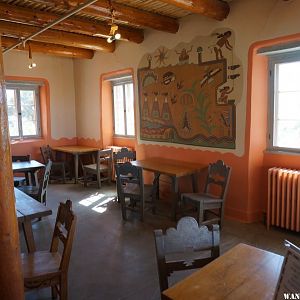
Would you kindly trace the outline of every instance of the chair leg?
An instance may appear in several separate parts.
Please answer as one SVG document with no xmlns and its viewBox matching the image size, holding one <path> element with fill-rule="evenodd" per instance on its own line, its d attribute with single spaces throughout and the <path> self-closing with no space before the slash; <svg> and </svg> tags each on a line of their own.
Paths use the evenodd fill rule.
<svg viewBox="0 0 300 300">
<path fill-rule="evenodd" d="M 140 207 L 140 219 L 143 223 L 144 217 L 144 197 L 141 197 L 141 198 L 140 202 L 141 200 Z"/>
<path fill-rule="evenodd" d="M 204 212 L 203 205 L 203 201 L 199 201 L 197 207 L 197 216 L 198 224 L 201 225 L 203 221 Z"/>
<path fill-rule="evenodd" d="M 58 296 L 57 290 L 57 286 L 55 285 L 56 286 L 51 286 L 51 291 L 52 299 L 57 299 L 57 294 Z"/>
<path fill-rule="evenodd" d="M 119 200 L 121 204 L 121 206 L 122 216 L 123 220 L 127 220 L 126 211 L 126 206 L 125 199 L 122 195 L 122 197 L 119 196 Z"/>
<path fill-rule="evenodd" d="M 60 300 L 67 300 L 68 294 L 68 289 L 67 276 L 62 276 L 60 283 Z"/>
<path fill-rule="evenodd" d="M 84 187 L 87 187 L 87 175 L 85 170 L 83 170 L 84 183 Z"/>
<path fill-rule="evenodd" d="M 65 185 L 66 181 L 66 177 L 65 166 L 63 163 L 62 168 L 63 184 L 64 183 Z"/>
</svg>

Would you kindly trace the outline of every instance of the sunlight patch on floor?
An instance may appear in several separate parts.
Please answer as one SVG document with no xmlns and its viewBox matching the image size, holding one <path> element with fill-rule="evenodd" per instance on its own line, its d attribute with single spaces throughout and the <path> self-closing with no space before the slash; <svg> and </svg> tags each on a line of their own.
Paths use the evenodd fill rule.
<svg viewBox="0 0 300 300">
<path fill-rule="evenodd" d="M 95 194 L 94 194 L 88 197 L 88 198 L 83 199 L 78 203 L 80 204 L 87 207 L 104 198 L 106 198 L 106 195 L 105 194 L 97 193 Z"/>
<path fill-rule="evenodd" d="M 111 201 L 115 200 L 116 197 L 109 197 L 107 198 L 99 204 L 93 207 L 92 210 L 93 210 L 99 213 L 104 213 L 107 209 L 107 204 Z"/>
</svg>

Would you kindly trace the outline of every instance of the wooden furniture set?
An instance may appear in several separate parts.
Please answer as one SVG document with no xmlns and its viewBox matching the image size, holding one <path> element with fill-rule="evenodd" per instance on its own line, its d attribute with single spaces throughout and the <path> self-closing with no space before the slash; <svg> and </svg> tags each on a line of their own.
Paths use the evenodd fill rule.
<svg viewBox="0 0 300 300">
<path fill-rule="evenodd" d="M 26 245 L 29 253 L 34 252 L 36 248 L 35 245 L 31 221 L 35 219 L 50 215 L 52 214 L 52 210 L 48 208 L 23 192 L 16 188 L 14 190 L 15 194 L 16 204 L 16 211 L 17 217 L 19 224 L 21 224 L 24 234 Z"/>
<path fill-rule="evenodd" d="M 180 177 L 190 176 L 192 180 L 193 190 L 195 193 L 197 190 L 197 173 L 203 169 L 206 165 L 190 163 L 167 159 L 161 158 L 146 158 L 148 159 L 133 161 L 132 164 L 143 169 L 144 170 L 153 172 L 155 177 L 159 180 L 159 176 L 162 174 L 169 176 L 171 178 L 172 186 L 172 219 L 176 220 L 177 207 L 179 199 L 179 195 L 178 182 Z"/>
<path fill-rule="evenodd" d="M 64 184 L 66 181 L 66 175 L 69 175 L 70 173 L 68 169 L 68 165 L 66 161 L 57 161 L 56 157 L 53 152 L 52 148 L 48 145 L 47 145 L 45 146 L 40 147 L 40 149 L 44 164 L 48 164 L 47 163 L 50 159 L 52 162 L 52 171 L 53 171 L 50 176 L 50 179 L 56 179 L 61 177 Z M 60 176 L 56 176 L 56 172 L 58 171 Z"/>
<path fill-rule="evenodd" d="M 28 185 L 30 184 L 29 179 L 29 172 L 24 172 L 24 176 L 14 176 L 14 185 L 15 187 L 21 185 L 25 183 Z M 25 155 L 19 156 L 13 155 L 12 158 L 12 162 L 22 162 L 27 161 L 28 163 L 31 159 L 31 156 L 29 155 Z"/>
<path fill-rule="evenodd" d="M 93 164 L 83 165 L 84 185 L 86 188 L 88 181 L 88 175 L 96 175 L 97 184 L 99 189 L 101 188 L 101 184 L 104 180 L 110 183 L 112 178 L 112 150 L 110 149 L 106 149 L 104 150 L 98 150 L 96 156 L 96 163 Z"/>
<path fill-rule="evenodd" d="M 47 189 L 49 181 L 52 164 L 52 160 L 49 160 L 45 168 L 44 169 L 43 175 L 38 185 L 30 186 L 31 185 L 26 185 L 18 187 L 19 189 L 31 197 L 40 202 L 46 205 L 47 193 Z"/>
<path fill-rule="evenodd" d="M 218 223 L 222 226 L 223 217 L 224 213 L 224 205 L 227 194 L 231 172 L 231 168 L 225 165 L 223 161 L 219 160 L 215 163 L 209 164 L 207 176 L 204 191 L 203 193 L 183 193 L 181 196 L 181 201 L 183 205 L 187 204 L 191 204 L 197 208 L 197 219 L 199 224 L 211 224 Z M 209 212 L 215 216 L 213 218 L 209 218 L 204 215 Z M 217 186 L 220 187 L 217 192 L 213 193 L 212 189 Z"/>
<path fill-rule="evenodd" d="M 155 230 L 154 233 L 156 250 L 156 254 L 160 287 L 161 293 L 168 288 L 168 277 L 175 271 L 179 271 L 200 268 L 206 265 L 218 257 L 219 257 L 219 246 L 220 234 L 218 225 L 212 225 L 208 228 L 207 226 L 200 226 L 194 218 L 190 217 L 185 217 L 180 219 L 177 224 L 177 228 L 171 228 L 167 229 L 165 234 L 163 234 L 162 230 Z"/>
<path fill-rule="evenodd" d="M 277 282 L 279 277 L 281 268 L 283 261 L 283 257 L 276 254 L 243 244 L 239 244 L 221 256 L 202 268 L 166 290 L 162 294 L 162 299 L 177 300 L 190 300 L 213 299 L 217 300 L 230 299 L 247 299 L 251 300 L 264 299 L 273 299 Z"/>
<path fill-rule="evenodd" d="M 66 203 L 61 203 L 58 209 L 55 225 L 50 248 L 50 251 L 39 251 L 27 254 L 21 254 L 21 259 L 24 281 L 25 290 L 29 290 L 44 287 L 51 287 L 52 293 L 52 298 L 56 298 L 58 294 L 61 300 L 66 300 L 68 295 L 68 269 L 72 247 L 73 240 L 75 231 L 76 217 L 72 211 L 71 206 L 72 204 L 70 200 L 67 200 Z M 59 253 L 59 246 L 60 242 L 62 246 L 62 254 Z"/>
<path fill-rule="evenodd" d="M 71 154 L 74 156 L 74 165 L 75 183 L 79 182 L 78 181 L 78 175 L 79 161 L 79 157 L 80 155 L 96 153 L 100 149 L 92 147 L 75 145 L 76 146 L 62 146 L 52 147 L 53 150 L 64 153 Z"/>
<path fill-rule="evenodd" d="M 12 168 L 14 173 L 24 173 L 29 175 L 27 180 L 26 181 L 27 184 L 30 184 L 30 180 L 32 185 L 36 185 L 36 176 L 35 176 L 37 171 L 44 168 L 45 167 L 44 164 L 37 162 L 39 161 L 34 160 L 30 160 L 22 161 L 18 160 L 12 162 Z"/>
</svg>

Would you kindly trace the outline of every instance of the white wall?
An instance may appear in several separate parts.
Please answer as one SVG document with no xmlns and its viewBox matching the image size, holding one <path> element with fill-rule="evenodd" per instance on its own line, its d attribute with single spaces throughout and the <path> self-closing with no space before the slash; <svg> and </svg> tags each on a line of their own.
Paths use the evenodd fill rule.
<svg viewBox="0 0 300 300">
<path fill-rule="evenodd" d="M 79 137 L 87 137 L 100 140 L 100 131 L 99 127 L 100 121 L 99 98 L 100 98 L 99 87 L 99 79 L 101 74 L 126 68 L 133 67 L 136 75 L 136 71 L 140 60 L 145 53 L 151 53 L 160 46 L 164 46 L 168 48 L 172 48 L 181 42 L 190 42 L 195 36 L 206 36 L 212 33 L 212 31 L 218 28 L 230 28 L 235 33 L 235 52 L 242 61 L 244 74 L 243 90 L 241 102 L 237 106 L 237 149 L 233 151 L 236 155 L 241 156 L 244 152 L 244 143 L 246 108 L 246 92 L 248 53 L 249 48 L 251 44 L 257 41 L 287 34 L 295 33 L 300 24 L 300 19 L 296 12 L 300 10 L 300 1 L 294 1 L 286 2 L 274 0 L 235 0 L 230 3 L 231 7 L 231 11 L 228 18 L 222 22 L 215 21 L 198 15 L 191 15 L 180 20 L 180 31 L 176 34 L 171 34 L 160 32 L 153 30 L 145 32 L 145 40 L 141 45 L 122 42 L 118 43 L 115 53 L 109 54 L 97 53 L 92 60 L 76 60 L 74 64 L 76 95 L 77 121 L 77 131 Z M 214 149 L 217 151 L 228 151 L 226 150 Z"/>
<path fill-rule="evenodd" d="M 63 58 L 33 53 L 34 60 L 37 64 L 36 68 L 30 70 L 28 67 L 28 53 L 21 51 L 11 51 L 3 55 L 4 61 L 4 71 L 6 76 L 14 76 L 42 78 L 48 80 L 50 88 L 50 101 L 51 123 L 51 134 L 53 139 L 68 138 L 76 137 L 75 101 L 74 77 L 73 64 L 73 59 L 67 58 Z"/>
</svg>

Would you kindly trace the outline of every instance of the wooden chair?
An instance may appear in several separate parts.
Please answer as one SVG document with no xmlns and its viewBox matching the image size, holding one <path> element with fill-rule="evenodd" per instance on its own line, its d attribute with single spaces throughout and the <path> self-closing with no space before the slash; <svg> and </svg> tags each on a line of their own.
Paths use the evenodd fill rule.
<svg viewBox="0 0 300 300">
<path fill-rule="evenodd" d="M 83 165 L 84 185 L 86 188 L 88 180 L 88 176 L 89 174 L 94 175 L 96 175 L 97 180 L 98 188 L 101 188 L 101 182 L 106 181 L 111 182 L 112 170 L 112 150 L 110 149 L 107 149 L 103 150 L 98 150 L 97 155 L 97 159 L 96 164 Z"/>
<path fill-rule="evenodd" d="M 21 258 L 24 280 L 24 286 L 26 291 L 28 290 L 40 288 L 51 287 L 52 291 L 52 298 L 56 298 L 58 293 L 61 300 L 66 300 L 68 293 L 68 269 L 71 253 L 76 221 L 76 217 L 71 209 L 72 203 L 69 199 L 64 203 L 60 203 L 58 210 L 51 244 L 50 251 L 45 251 L 35 252 L 28 254 L 21 254 Z M 59 246 L 59 242 L 61 242 L 63 247 L 62 254 L 58 253 Z"/>
<path fill-rule="evenodd" d="M 169 287 L 168 277 L 175 271 L 179 271 L 191 269 L 200 268 L 212 261 L 219 256 L 219 240 L 220 238 L 219 225 L 199 226 L 196 220 L 191 217 L 182 217 L 177 224 L 177 229 L 173 228 L 167 229 L 165 234 L 163 234 L 162 230 L 155 230 L 154 232 L 157 262 L 160 288 L 161 292 L 162 292 Z"/>
<path fill-rule="evenodd" d="M 63 161 L 57 161 L 50 146 L 48 145 L 46 146 L 44 146 L 40 147 L 41 154 L 45 165 L 46 163 L 47 165 L 48 160 L 51 160 L 52 162 L 52 170 L 51 179 L 57 180 L 56 179 L 62 178 L 63 183 L 67 182 L 66 181 L 66 175 L 70 175 L 70 173 L 68 170 L 67 162 Z M 57 171 L 59 172 L 59 176 L 55 175 L 57 174 L 56 170 Z"/>
<path fill-rule="evenodd" d="M 121 150 L 113 153 L 113 161 L 114 165 L 132 161 L 136 160 L 136 151 L 131 151 L 127 149 L 129 148 L 123 147 L 125 148 L 121 148 Z"/>
<path fill-rule="evenodd" d="M 17 188 L 19 189 L 28 195 L 40 202 L 45 204 L 46 206 L 47 193 L 47 189 L 51 172 L 52 162 L 53 161 L 49 160 L 44 170 L 44 173 L 41 180 L 40 181 L 38 186 L 21 186 Z"/>
<path fill-rule="evenodd" d="M 27 186 L 28 185 L 30 184 L 29 177 L 29 172 L 25 172 L 24 175 L 25 176 L 20 177 L 14 176 L 14 186 L 17 187 L 24 184 L 25 182 Z M 24 162 L 32 160 L 30 155 L 26 155 L 20 156 L 13 155 L 12 158 L 12 162 Z"/>
<path fill-rule="evenodd" d="M 222 226 L 224 211 L 224 206 L 227 194 L 229 182 L 230 181 L 231 169 L 229 166 L 225 165 L 222 160 L 219 160 L 215 163 L 209 164 L 207 177 L 204 190 L 204 193 L 183 193 L 181 196 L 181 200 L 184 207 L 187 203 L 197 208 L 197 219 L 199 224 L 210 224 L 218 222 Z M 218 196 L 216 193 L 212 194 L 210 189 L 214 186 L 214 188 L 219 187 Z M 214 218 L 210 219 L 206 218 L 205 213 L 209 212 L 213 214 Z"/>
<path fill-rule="evenodd" d="M 118 164 L 123 164 L 123 163 L 132 161 L 136 160 L 136 151 L 131 151 L 127 149 L 129 148 L 124 147 L 120 149 L 122 150 L 113 153 L 113 162 L 114 174 L 116 169 L 115 165 L 116 166 Z M 118 202 L 120 202 L 119 198 L 119 194 L 117 197 L 118 198 Z M 116 174 L 114 176 L 116 179 Z M 124 181 L 123 182 L 124 184 Z"/>
<path fill-rule="evenodd" d="M 137 211 L 140 213 L 140 218 L 142 222 L 144 218 L 145 203 L 151 203 L 151 208 L 153 209 L 155 203 L 154 198 L 156 194 L 156 184 L 154 181 L 153 185 L 145 185 L 143 179 L 143 175 L 142 168 L 133 165 L 129 161 L 122 164 L 116 164 L 117 184 L 117 191 L 121 207 L 123 220 L 127 220 L 126 210 Z"/>
</svg>

